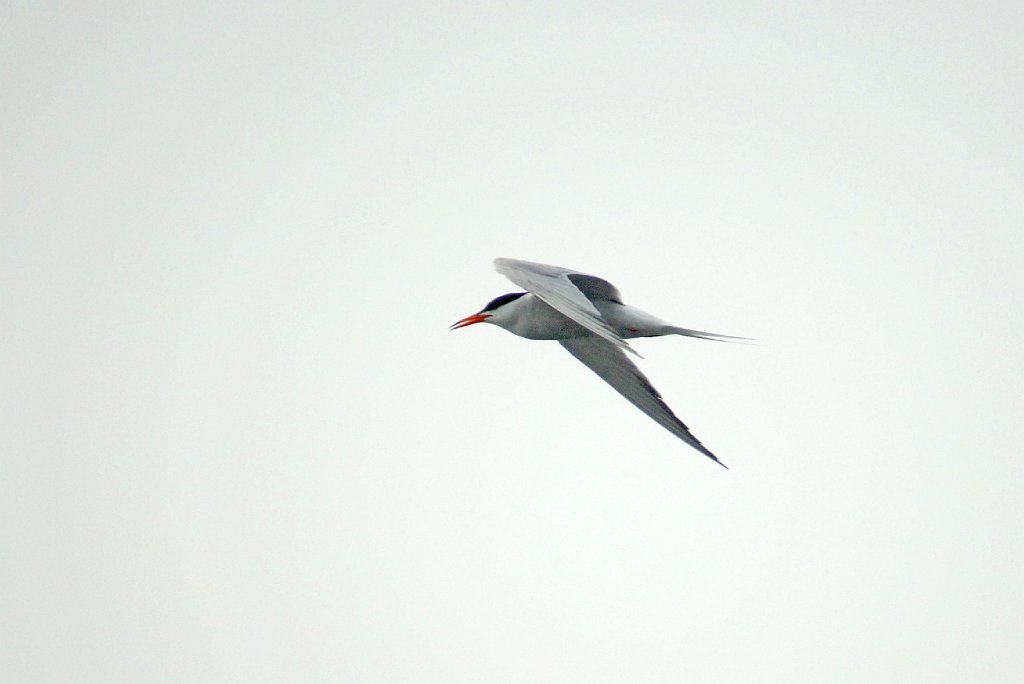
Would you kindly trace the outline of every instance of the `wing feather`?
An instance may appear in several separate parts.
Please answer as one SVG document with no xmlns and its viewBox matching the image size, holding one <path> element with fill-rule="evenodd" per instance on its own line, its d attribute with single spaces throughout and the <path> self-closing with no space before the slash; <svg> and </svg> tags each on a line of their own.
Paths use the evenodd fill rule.
<svg viewBox="0 0 1024 684">
<path fill-rule="evenodd" d="M 645 376 L 620 348 L 598 336 L 558 340 L 560 344 L 575 357 L 610 385 L 625 398 L 667 430 L 723 467 L 727 467 L 693 435 L 687 426 L 678 418 Z"/>
<path fill-rule="evenodd" d="M 604 299 L 621 303 L 621 296 L 616 288 L 605 280 L 564 268 L 514 259 L 500 258 L 494 260 L 495 269 L 515 284 L 533 294 L 558 311 L 610 343 L 639 356 L 619 333 L 606 322 L 591 301 L 597 299 Z"/>
</svg>

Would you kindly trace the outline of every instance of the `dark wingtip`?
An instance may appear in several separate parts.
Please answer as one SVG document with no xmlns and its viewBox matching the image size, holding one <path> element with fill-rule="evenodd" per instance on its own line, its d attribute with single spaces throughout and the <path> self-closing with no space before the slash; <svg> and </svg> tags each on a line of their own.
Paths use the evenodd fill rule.
<svg viewBox="0 0 1024 684">
<path fill-rule="evenodd" d="M 721 461 L 709 450 L 702 444 L 700 444 L 699 451 L 703 454 L 722 467 L 728 470 L 730 468 Z"/>
</svg>

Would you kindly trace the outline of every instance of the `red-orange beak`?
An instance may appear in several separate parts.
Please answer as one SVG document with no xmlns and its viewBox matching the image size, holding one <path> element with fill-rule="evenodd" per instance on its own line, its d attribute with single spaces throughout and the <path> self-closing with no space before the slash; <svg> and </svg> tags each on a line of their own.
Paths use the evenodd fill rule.
<svg viewBox="0 0 1024 684">
<path fill-rule="evenodd" d="M 489 314 L 476 313 L 459 320 L 450 327 L 450 331 L 461 328 L 474 324 L 483 322 L 492 315 Z"/>
</svg>

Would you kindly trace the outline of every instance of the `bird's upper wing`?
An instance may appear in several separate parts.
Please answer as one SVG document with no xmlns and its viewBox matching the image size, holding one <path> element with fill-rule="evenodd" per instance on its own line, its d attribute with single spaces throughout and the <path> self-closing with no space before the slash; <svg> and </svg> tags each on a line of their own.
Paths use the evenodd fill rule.
<svg viewBox="0 0 1024 684">
<path fill-rule="evenodd" d="M 643 374 L 621 349 L 598 336 L 558 340 L 562 346 L 633 404 L 673 434 L 723 467 L 727 467 L 691 433 L 689 429 L 673 412 Z"/>
<path fill-rule="evenodd" d="M 610 343 L 635 354 L 624 338 L 604 320 L 592 302 L 596 300 L 606 300 L 622 304 L 621 296 L 616 288 L 605 280 L 565 268 L 507 258 L 499 258 L 494 261 L 496 270 L 517 285 L 523 288 L 574 321 Z"/>
</svg>

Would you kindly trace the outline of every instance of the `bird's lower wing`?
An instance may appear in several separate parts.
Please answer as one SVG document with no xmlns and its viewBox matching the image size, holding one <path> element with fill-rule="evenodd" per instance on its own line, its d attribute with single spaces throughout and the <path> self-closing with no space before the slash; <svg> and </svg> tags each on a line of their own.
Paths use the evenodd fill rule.
<svg viewBox="0 0 1024 684">
<path fill-rule="evenodd" d="M 691 433 L 689 429 L 673 412 L 663 400 L 658 392 L 632 361 L 615 345 L 596 336 L 558 340 L 562 346 L 633 404 L 670 432 L 723 467 L 727 467 Z"/>
<path fill-rule="evenodd" d="M 564 268 L 514 259 L 499 258 L 494 261 L 495 269 L 515 284 L 541 299 L 547 304 L 601 338 L 618 347 L 637 355 L 624 338 L 604 320 L 587 295 L 618 299 L 618 293 L 612 285 L 601 279 Z M 579 282 L 574 283 L 570 276 Z"/>
</svg>

